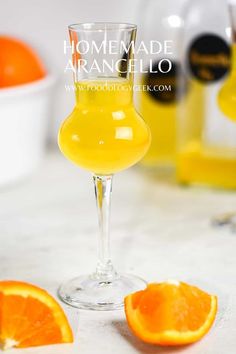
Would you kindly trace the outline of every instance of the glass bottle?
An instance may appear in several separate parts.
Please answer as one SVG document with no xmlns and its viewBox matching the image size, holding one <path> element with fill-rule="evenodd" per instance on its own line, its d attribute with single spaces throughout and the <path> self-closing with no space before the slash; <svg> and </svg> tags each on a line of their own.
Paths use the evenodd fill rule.
<svg viewBox="0 0 236 354">
<path fill-rule="evenodd" d="M 218 94 L 218 103 L 219 107 L 224 114 L 230 119 L 232 119 L 235 123 L 236 119 L 236 0 L 228 0 L 228 6 L 230 18 L 232 33 L 232 49 L 231 66 L 231 70 L 230 74 L 227 79 L 222 86 Z"/>
<path fill-rule="evenodd" d="M 217 102 L 218 91 L 229 75 L 231 60 L 229 19 L 226 0 L 218 0 L 216 5 L 216 0 L 190 0 L 186 5 L 183 12 L 184 27 L 179 38 L 181 57 L 181 61 L 185 71 L 185 76 L 182 81 L 187 87 L 186 95 L 180 102 L 178 109 L 178 142 L 177 175 L 178 181 L 185 184 L 202 184 L 226 188 L 236 188 L 236 127 L 221 111 Z"/>
<path fill-rule="evenodd" d="M 178 31 L 182 24 L 182 20 L 178 14 L 180 4 L 173 0 L 168 0 L 164 2 L 157 0 L 143 0 L 140 7 L 138 20 L 139 30 L 138 44 L 142 41 L 148 46 L 151 40 L 156 40 L 163 44 L 167 40 L 171 42 L 172 55 L 166 55 L 162 53 L 158 54 L 154 57 L 150 54 L 144 53 L 142 58 L 145 68 L 149 68 L 150 58 L 153 62 L 153 67 L 157 69 L 159 61 L 165 58 L 169 58 L 172 63 L 172 70 L 168 73 L 140 73 L 138 80 L 139 85 L 146 86 L 162 85 L 171 86 L 171 91 L 152 91 L 140 90 L 137 94 L 137 108 L 151 129 L 152 137 L 152 142 L 148 152 L 142 161 L 142 165 L 152 169 L 165 168 L 173 167 L 175 162 L 176 138 L 176 120 L 177 96 L 176 98 L 177 74 L 179 65 L 178 60 L 178 54 L 176 46 L 176 38 Z"/>
</svg>

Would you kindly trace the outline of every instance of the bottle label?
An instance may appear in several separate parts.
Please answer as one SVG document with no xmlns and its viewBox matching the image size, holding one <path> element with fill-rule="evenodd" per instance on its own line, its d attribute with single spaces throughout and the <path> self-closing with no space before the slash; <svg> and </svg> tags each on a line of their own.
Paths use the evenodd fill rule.
<svg viewBox="0 0 236 354">
<path fill-rule="evenodd" d="M 230 48 L 228 44 L 224 39 L 217 35 L 213 34 L 205 34 L 199 36 L 192 41 L 188 50 L 187 56 L 188 66 L 192 75 L 198 80 L 205 84 L 212 83 L 217 81 L 221 79 L 229 72 L 230 68 L 230 57 L 231 52 Z"/>
<path fill-rule="evenodd" d="M 177 90 L 177 79 L 179 67 L 179 64 L 171 60 L 172 66 L 170 72 L 165 72 L 169 69 L 167 68 L 168 64 L 163 60 L 162 67 L 163 73 L 158 70 L 161 59 L 154 63 L 153 62 L 152 68 L 152 72 L 149 71 L 145 76 L 144 82 L 144 86 L 148 88 L 147 92 L 151 97 L 153 99 L 163 104 L 171 104 L 177 102 L 177 92 L 179 96 L 179 93 Z"/>
</svg>

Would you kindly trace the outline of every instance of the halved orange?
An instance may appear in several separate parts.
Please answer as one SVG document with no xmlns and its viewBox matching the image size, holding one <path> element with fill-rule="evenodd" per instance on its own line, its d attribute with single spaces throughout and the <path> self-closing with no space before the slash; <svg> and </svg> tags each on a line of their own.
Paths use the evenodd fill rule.
<svg viewBox="0 0 236 354">
<path fill-rule="evenodd" d="M 197 341 L 203 337 L 210 329 L 214 321 L 217 310 L 217 296 L 210 295 L 196 287 L 182 282 L 172 281 L 163 283 L 157 283 L 149 284 L 146 289 L 129 295 L 125 299 L 125 311 L 128 324 L 133 333 L 142 340 L 146 342 L 161 345 L 180 345 L 189 344 Z"/>
<path fill-rule="evenodd" d="M 0 281 L 0 344 L 3 349 L 8 349 L 14 347 L 19 348 L 64 343 L 69 343 L 73 342 L 73 334 L 67 319 L 60 305 L 55 301 L 53 297 L 44 290 L 33 285 L 22 282 L 14 281 Z"/>
</svg>

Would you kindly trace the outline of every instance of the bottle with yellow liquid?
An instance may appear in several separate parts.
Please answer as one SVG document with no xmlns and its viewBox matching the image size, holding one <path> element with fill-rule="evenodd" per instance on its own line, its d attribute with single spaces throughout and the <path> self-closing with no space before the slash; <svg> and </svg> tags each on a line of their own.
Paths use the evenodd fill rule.
<svg viewBox="0 0 236 354">
<path fill-rule="evenodd" d="M 231 69 L 230 28 L 226 0 L 217 0 L 217 7 L 215 0 L 191 0 L 187 5 L 183 14 L 185 26 L 180 38 L 183 63 L 186 69 L 187 93 L 185 98 L 181 100 L 178 110 L 178 141 L 177 174 L 178 181 L 183 184 L 200 184 L 224 188 L 236 188 L 236 126 L 226 116 L 218 106 L 217 99 L 220 88 L 228 77 Z"/>
<path fill-rule="evenodd" d="M 139 12 L 139 42 L 143 41 L 146 45 L 152 41 L 157 41 L 161 43 L 159 47 L 160 51 L 153 54 L 149 53 L 143 53 L 142 59 L 147 72 L 139 74 L 138 84 L 144 87 L 137 94 L 137 108 L 151 129 L 152 137 L 152 142 L 148 152 L 142 161 L 142 165 L 156 171 L 165 170 L 172 170 L 175 164 L 176 140 L 177 93 L 179 63 L 178 52 L 176 47 L 178 30 L 182 25 L 182 20 L 179 14 L 182 1 L 168 0 L 164 2 L 157 0 L 142 0 Z M 169 59 L 172 64 L 172 69 L 168 72 L 168 64 L 163 62 L 162 68 L 164 72 L 158 71 L 158 66 L 163 59 Z M 167 53 L 164 52 L 163 47 L 167 41 L 171 50 Z M 151 72 L 149 66 L 150 59 L 153 63 L 153 68 L 155 72 Z M 151 88 L 157 87 L 156 91 L 149 91 L 144 89 L 148 86 Z"/>
<path fill-rule="evenodd" d="M 220 89 L 218 96 L 218 103 L 221 110 L 224 114 L 236 124 L 236 0 L 228 0 L 228 9 L 229 11 L 232 30 L 232 65 L 231 72 L 229 76 Z M 235 220 L 236 212 L 232 210 L 231 212 L 223 213 L 215 216 L 212 221 L 214 226 L 219 226 L 230 225 L 233 231 L 235 231 Z"/>
</svg>

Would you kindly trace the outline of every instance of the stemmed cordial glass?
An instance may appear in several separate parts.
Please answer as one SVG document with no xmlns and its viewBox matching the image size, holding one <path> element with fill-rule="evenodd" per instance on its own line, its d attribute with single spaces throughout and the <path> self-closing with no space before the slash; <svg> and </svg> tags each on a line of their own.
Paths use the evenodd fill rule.
<svg viewBox="0 0 236 354">
<path fill-rule="evenodd" d="M 124 295 L 145 287 L 145 282 L 138 277 L 126 274 L 121 275 L 116 272 L 111 261 L 109 246 L 109 225 L 110 205 L 113 174 L 128 168 L 138 162 L 145 154 L 150 144 L 150 134 L 149 129 L 134 107 L 133 100 L 134 45 L 136 33 L 136 26 L 132 24 L 102 23 L 83 23 L 69 26 L 69 31 L 72 50 L 72 54 L 76 100 L 75 108 L 62 125 L 59 132 L 59 145 L 62 152 L 66 157 L 77 165 L 91 172 L 93 177 L 98 214 L 99 226 L 98 259 L 97 268 L 93 274 L 80 276 L 62 285 L 59 290 L 59 296 L 65 302 L 75 307 L 98 310 L 108 310 L 117 309 L 123 306 Z"/>
<path fill-rule="evenodd" d="M 232 120 L 236 122 L 236 0 L 228 0 L 228 6 L 231 24 L 232 34 L 232 58 L 231 71 L 229 76 L 227 80 L 225 81 L 218 94 L 218 103 L 220 108 L 225 115 L 227 117 Z M 223 214 L 217 216 L 213 218 L 213 222 L 215 225 L 219 225 L 232 224 L 234 229 L 236 229 L 236 211 L 234 212 L 230 212 Z"/>
</svg>

